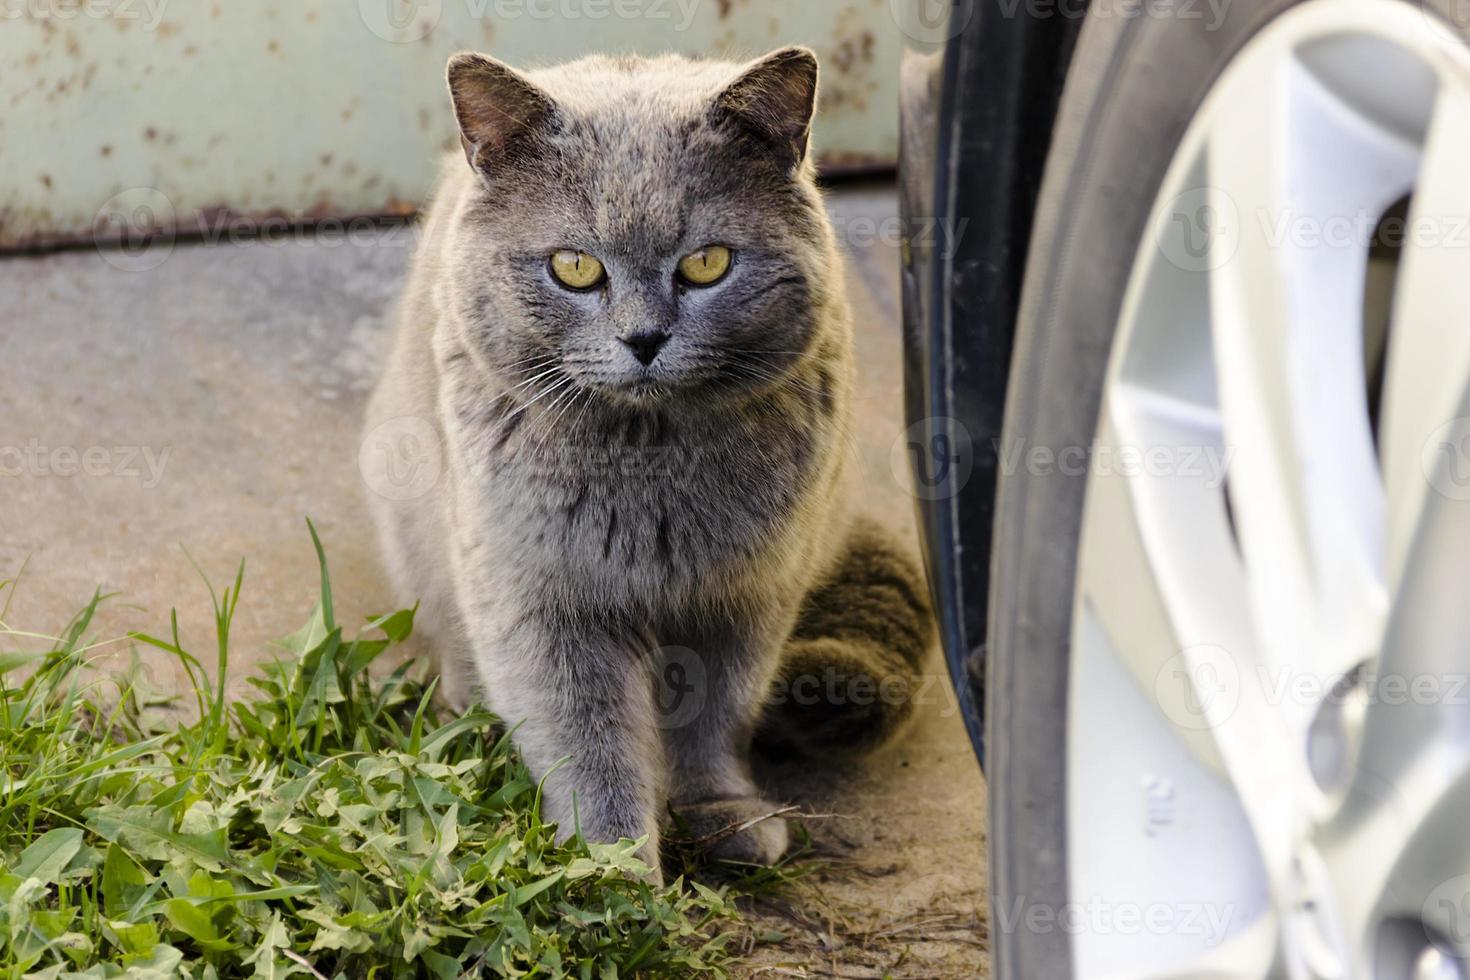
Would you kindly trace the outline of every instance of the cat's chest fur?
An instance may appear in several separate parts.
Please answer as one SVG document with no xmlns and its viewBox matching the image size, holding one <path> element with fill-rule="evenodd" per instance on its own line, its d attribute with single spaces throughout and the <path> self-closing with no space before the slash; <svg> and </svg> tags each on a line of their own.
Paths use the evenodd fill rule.
<svg viewBox="0 0 1470 980">
<path fill-rule="evenodd" d="M 522 583 L 581 599 L 654 608 L 684 601 L 724 580 L 777 571 L 791 560 L 789 528 L 823 482 L 831 421 L 798 396 L 774 396 L 770 404 L 722 415 L 680 418 L 676 409 L 621 410 L 553 428 L 551 419 L 507 407 L 456 413 L 472 491 L 479 499 L 484 547 Z"/>
</svg>

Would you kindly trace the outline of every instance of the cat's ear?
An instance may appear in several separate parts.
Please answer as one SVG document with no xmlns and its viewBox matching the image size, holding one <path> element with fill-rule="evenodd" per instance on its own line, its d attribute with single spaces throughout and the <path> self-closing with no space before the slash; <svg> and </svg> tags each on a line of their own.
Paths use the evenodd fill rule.
<svg viewBox="0 0 1470 980">
<path fill-rule="evenodd" d="M 792 45 L 769 54 L 750 65 L 716 97 L 717 110 L 733 117 L 747 130 L 778 153 L 783 163 L 794 169 L 804 161 L 808 150 L 817 94 L 818 64 L 815 54 L 808 48 Z"/>
<path fill-rule="evenodd" d="M 492 168 L 497 160 L 511 156 L 546 123 L 555 110 L 555 103 L 549 95 L 516 70 L 491 57 L 475 53 L 459 53 L 450 58 L 447 70 L 448 84 L 459 124 L 463 148 L 471 167 L 482 170 Z"/>
</svg>

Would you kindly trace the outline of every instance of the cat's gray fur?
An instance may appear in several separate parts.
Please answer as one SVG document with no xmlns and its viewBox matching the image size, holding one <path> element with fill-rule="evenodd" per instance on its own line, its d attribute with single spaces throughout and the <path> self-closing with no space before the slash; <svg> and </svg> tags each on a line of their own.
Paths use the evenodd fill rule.
<svg viewBox="0 0 1470 980">
<path fill-rule="evenodd" d="M 369 433 L 402 419 L 429 420 L 448 464 L 434 489 L 413 500 L 377 500 L 387 567 L 405 600 L 423 599 L 421 618 L 439 655 L 445 694 L 457 705 L 481 697 L 510 724 L 528 765 L 545 783 L 544 811 L 568 835 L 577 825 L 590 840 L 649 837 L 643 855 L 658 875 L 660 818 L 669 800 L 699 833 L 770 812 L 750 776 L 749 746 L 797 619 L 825 584 L 841 580 L 853 530 L 838 490 L 855 376 L 842 267 L 807 153 L 818 71 L 806 49 L 785 49 L 747 66 L 679 58 L 595 58 L 523 74 L 482 55 L 456 55 L 448 72 L 465 151 L 446 167 L 407 286 L 389 366 L 369 409 Z M 873 572 L 870 594 L 897 597 L 893 617 L 913 626 L 896 662 L 911 667 L 929 640 L 928 614 L 910 564 Z M 710 289 L 683 287 L 674 278 L 679 258 L 712 243 L 731 247 L 737 259 L 726 279 Z M 570 247 L 605 263 L 608 283 L 590 293 L 567 291 L 548 272 L 548 255 Z M 772 862 L 788 845 L 784 822 L 769 819 L 720 841 L 723 856 Z M 645 369 L 618 338 L 654 326 L 671 338 Z M 698 706 L 661 712 L 656 696 L 665 671 Z"/>
</svg>

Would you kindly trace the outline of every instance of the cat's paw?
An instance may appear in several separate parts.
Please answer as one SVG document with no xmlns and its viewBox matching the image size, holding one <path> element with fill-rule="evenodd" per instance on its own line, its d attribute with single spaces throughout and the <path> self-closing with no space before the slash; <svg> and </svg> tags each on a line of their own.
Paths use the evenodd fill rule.
<svg viewBox="0 0 1470 980">
<path fill-rule="evenodd" d="M 790 810 L 758 798 L 751 797 L 681 805 L 675 808 L 690 846 L 716 859 L 762 865 L 774 865 L 786 852 L 791 841 L 787 824 L 782 815 Z"/>
</svg>

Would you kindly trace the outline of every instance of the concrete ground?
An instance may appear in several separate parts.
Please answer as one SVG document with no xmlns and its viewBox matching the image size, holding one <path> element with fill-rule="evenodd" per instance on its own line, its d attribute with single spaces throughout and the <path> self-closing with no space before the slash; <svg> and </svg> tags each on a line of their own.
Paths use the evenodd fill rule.
<svg viewBox="0 0 1470 980">
<path fill-rule="evenodd" d="M 301 624 L 318 594 L 315 560 L 303 520 L 313 518 L 327 547 L 342 622 L 387 609 L 387 591 L 377 563 L 358 469 L 359 419 L 382 353 L 394 302 L 415 239 L 409 230 L 264 242 L 184 243 L 139 254 L 83 250 L 0 262 L 0 582 L 27 566 L 7 621 L 13 628 L 57 632 L 97 589 L 119 592 L 98 622 L 98 635 L 167 630 L 170 607 L 177 607 L 186 648 L 207 652 L 213 643 L 209 596 L 188 555 L 218 589 L 246 562 L 245 588 L 235 627 L 235 649 L 265 659 L 269 644 Z M 742 946 L 747 976 L 972 977 L 984 972 L 984 787 L 936 659 L 919 719 L 902 740 L 848 767 L 786 765 L 765 773 L 774 793 L 805 807 L 819 868 L 786 895 L 755 908 Z M 861 369 L 853 484 L 870 512 L 912 538 L 914 512 L 903 466 L 890 460 L 902 426 L 896 203 L 890 187 L 846 187 L 831 194 L 832 215 L 847 249 Z M 160 684 L 180 682 L 172 663 L 145 648 L 137 653 Z M 245 664 L 234 676 L 242 695 Z"/>
</svg>

